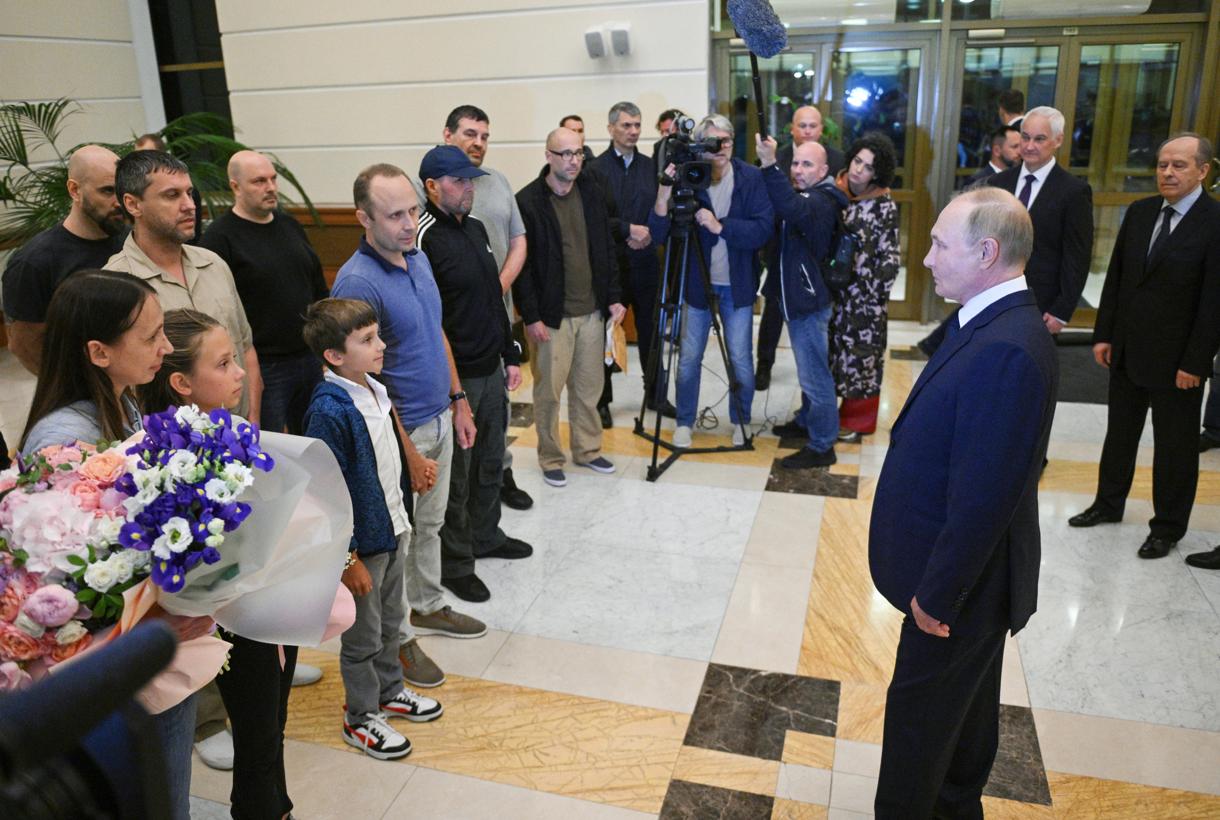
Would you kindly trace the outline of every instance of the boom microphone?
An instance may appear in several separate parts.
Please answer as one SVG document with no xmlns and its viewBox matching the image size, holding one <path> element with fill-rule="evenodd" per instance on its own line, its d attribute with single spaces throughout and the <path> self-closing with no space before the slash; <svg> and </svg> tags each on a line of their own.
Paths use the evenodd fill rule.
<svg viewBox="0 0 1220 820">
<path fill-rule="evenodd" d="M 766 118 L 757 56 L 768 58 L 775 56 L 787 46 L 787 32 L 768 0 L 728 0 L 727 11 L 735 29 L 745 42 L 750 51 L 753 84 L 760 137 L 767 138 Z"/>
</svg>

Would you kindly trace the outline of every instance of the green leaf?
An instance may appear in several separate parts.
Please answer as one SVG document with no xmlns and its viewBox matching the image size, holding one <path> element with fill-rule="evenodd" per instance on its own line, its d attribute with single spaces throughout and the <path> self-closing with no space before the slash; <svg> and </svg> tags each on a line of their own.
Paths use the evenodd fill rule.
<svg viewBox="0 0 1220 820">
<path fill-rule="evenodd" d="M 98 593 L 94 590 L 90 588 L 86 588 L 78 591 L 76 595 L 77 599 L 89 606 L 98 597 Z"/>
<path fill-rule="evenodd" d="M 79 556 L 70 553 L 67 557 L 67 562 L 75 566 L 82 567 L 87 566 L 87 562 Z"/>
</svg>

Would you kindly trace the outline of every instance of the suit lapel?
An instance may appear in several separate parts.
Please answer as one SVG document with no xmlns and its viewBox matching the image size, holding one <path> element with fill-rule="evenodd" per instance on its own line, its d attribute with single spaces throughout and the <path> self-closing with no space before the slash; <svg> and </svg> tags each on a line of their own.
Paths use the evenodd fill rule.
<svg viewBox="0 0 1220 820">
<path fill-rule="evenodd" d="M 1190 232 L 1201 229 L 1210 200 L 1206 191 L 1203 191 L 1192 207 L 1181 219 L 1170 235 L 1169 240 L 1151 257 L 1146 257 L 1141 284 L 1164 260 L 1170 246 L 1174 241 L 1174 235 L 1184 229 L 1189 232 L 1178 236 L 1188 236 Z M 1158 208 L 1152 212 L 1151 224 L 1140 235 L 1146 239 L 1146 246 L 1151 243 L 1152 233 L 1161 217 L 1160 204 L 1164 199 L 1158 199 Z"/>
</svg>

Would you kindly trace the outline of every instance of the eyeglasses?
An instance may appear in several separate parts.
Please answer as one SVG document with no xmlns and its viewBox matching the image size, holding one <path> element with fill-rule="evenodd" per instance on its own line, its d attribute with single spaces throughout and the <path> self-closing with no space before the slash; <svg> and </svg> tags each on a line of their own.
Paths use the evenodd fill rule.
<svg viewBox="0 0 1220 820">
<path fill-rule="evenodd" d="M 584 157 L 583 150 L 571 150 L 557 151 L 547 148 L 547 153 L 560 157 L 565 162 L 575 159 L 583 160 Z"/>
</svg>

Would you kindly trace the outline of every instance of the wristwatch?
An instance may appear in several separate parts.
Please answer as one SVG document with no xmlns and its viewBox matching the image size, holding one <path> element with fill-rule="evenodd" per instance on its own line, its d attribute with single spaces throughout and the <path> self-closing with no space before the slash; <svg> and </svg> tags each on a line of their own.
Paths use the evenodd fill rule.
<svg viewBox="0 0 1220 820">
<path fill-rule="evenodd" d="M 465 391 L 460 391 L 450 394 L 449 396 L 451 404 L 467 398 L 467 395 Z"/>
</svg>

